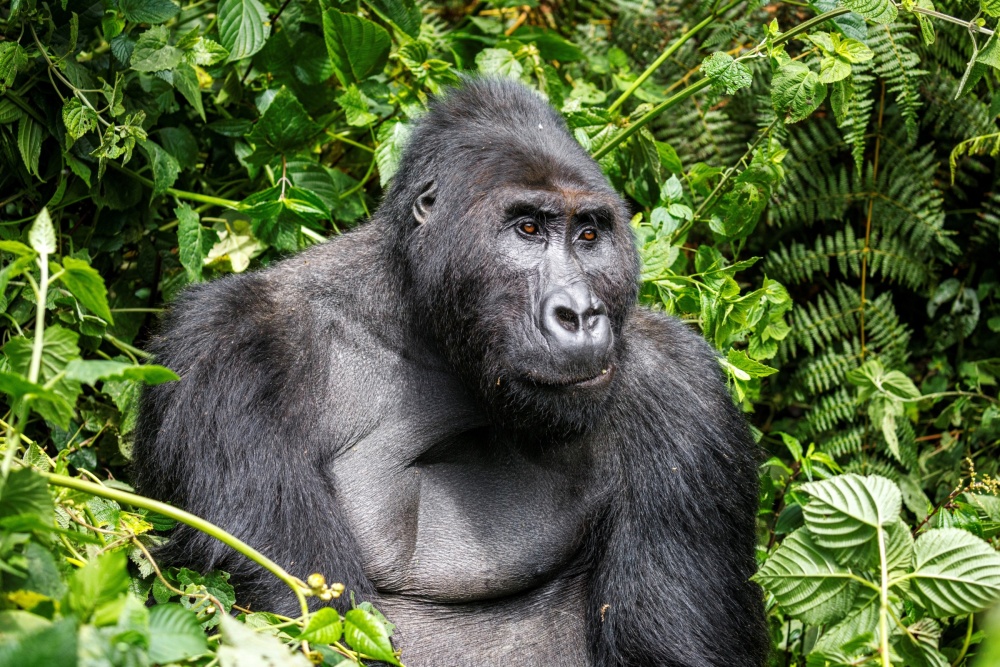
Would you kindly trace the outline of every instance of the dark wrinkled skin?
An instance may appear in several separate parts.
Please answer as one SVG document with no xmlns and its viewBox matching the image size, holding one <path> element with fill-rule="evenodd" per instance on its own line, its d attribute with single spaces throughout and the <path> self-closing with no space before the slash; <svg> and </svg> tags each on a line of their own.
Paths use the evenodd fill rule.
<svg viewBox="0 0 1000 667">
<path fill-rule="evenodd" d="M 387 197 L 369 224 L 263 270 L 191 288 L 176 303 L 151 349 L 183 379 L 145 391 L 134 455 L 138 490 L 175 503 L 232 532 L 302 578 L 318 571 L 372 601 L 399 627 L 394 638 L 409 667 L 448 665 L 612 666 L 763 665 L 768 648 L 760 590 L 748 581 L 755 568 L 756 454 L 743 419 L 726 392 L 715 355 L 696 333 L 677 320 L 635 306 L 638 262 L 625 207 L 595 164 L 569 135 L 561 119 L 537 95 L 514 83 L 472 81 L 437 103 L 417 127 Z M 230 571 L 244 605 L 295 614 L 295 600 L 284 585 L 217 541 L 181 526 L 160 556 L 171 562 Z"/>
</svg>

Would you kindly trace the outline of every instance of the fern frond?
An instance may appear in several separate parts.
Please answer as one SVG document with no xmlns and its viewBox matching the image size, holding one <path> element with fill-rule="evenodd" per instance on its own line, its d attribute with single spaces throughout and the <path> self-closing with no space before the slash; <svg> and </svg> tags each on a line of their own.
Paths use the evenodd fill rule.
<svg viewBox="0 0 1000 667">
<path fill-rule="evenodd" d="M 873 455 L 861 455 L 850 460 L 844 467 L 845 472 L 852 472 L 863 476 L 872 475 L 880 475 L 896 481 L 900 478 L 901 474 L 898 468 L 886 459 Z"/>
<path fill-rule="evenodd" d="M 859 66 L 853 78 L 854 95 L 844 122 L 839 127 L 846 143 L 850 145 L 856 173 L 861 173 L 864 157 L 869 125 L 875 102 L 873 95 L 874 85 L 876 78 Z"/>
<path fill-rule="evenodd" d="M 912 25 L 895 23 L 886 25 L 869 25 L 867 43 L 874 53 L 872 69 L 883 80 L 887 91 L 894 95 L 905 122 L 906 132 L 911 142 L 916 142 L 918 125 L 918 112 L 922 104 L 919 92 L 919 79 L 927 73 L 919 68 L 920 58 L 911 48 L 917 41 Z"/>
<path fill-rule="evenodd" d="M 821 449 L 836 458 L 858 453 L 862 451 L 864 443 L 865 426 L 858 425 L 840 431 L 827 438 L 818 440 Z"/>
<path fill-rule="evenodd" d="M 996 132 L 970 138 L 957 144 L 949 156 L 949 163 L 952 182 L 954 182 L 957 162 L 960 157 L 978 155 L 987 155 L 991 157 L 996 157 L 1000 152 L 1000 132 Z"/>
<path fill-rule="evenodd" d="M 789 379 L 796 400 L 811 401 L 815 395 L 825 392 L 842 384 L 846 373 L 857 367 L 860 356 L 860 344 L 859 339 L 853 338 L 849 340 L 844 340 L 804 359 Z"/>
<path fill-rule="evenodd" d="M 809 411 L 806 417 L 806 425 L 811 433 L 816 434 L 834 430 L 840 423 L 853 421 L 858 413 L 858 406 L 857 393 L 850 387 L 842 386 L 832 393 L 821 397 Z"/>
<path fill-rule="evenodd" d="M 860 300 L 856 291 L 841 283 L 837 283 L 833 292 L 820 292 L 814 300 L 794 309 L 792 313 L 792 332 L 785 341 L 793 358 L 801 346 L 811 356 L 820 348 L 835 341 L 847 338 L 858 331 L 859 324 Z"/>
<path fill-rule="evenodd" d="M 843 275 L 851 275 L 860 273 L 860 258 L 863 251 L 864 239 L 858 239 L 852 228 L 848 226 L 831 234 L 817 236 L 813 249 L 795 241 L 791 245 L 782 244 L 768 255 L 765 264 L 766 274 L 786 284 L 797 283 L 801 284 L 813 281 L 817 274 L 830 275 L 831 263 L 835 262 Z"/>
<path fill-rule="evenodd" d="M 959 85 L 959 80 L 940 69 L 935 75 L 927 80 L 922 87 L 923 97 L 927 103 L 926 110 L 921 119 L 921 123 L 924 128 L 931 128 L 933 136 L 944 138 L 957 138 L 974 134 L 983 134 L 992 125 L 988 105 L 973 95 L 967 94 L 955 99 L 955 93 Z"/>
</svg>

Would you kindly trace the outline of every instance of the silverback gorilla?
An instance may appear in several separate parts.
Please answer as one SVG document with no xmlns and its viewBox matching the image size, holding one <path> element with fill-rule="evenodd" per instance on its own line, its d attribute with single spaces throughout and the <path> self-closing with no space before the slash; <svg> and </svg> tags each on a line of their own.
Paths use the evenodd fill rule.
<svg viewBox="0 0 1000 667">
<path fill-rule="evenodd" d="M 755 572 L 756 453 L 744 421 L 726 391 L 715 355 L 696 333 L 675 319 L 636 306 L 638 261 L 625 204 L 543 98 L 517 83 L 472 79 L 442 99 L 417 123 L 391 187 L 373 219 L 355 231 L 258 272 L 233 276 L 187 290 L 172 309 L 152 352 L 182 380 L 146 390 L 134 455 L 137 488 L 216 522 L 303 578 L 317 571 L 374 603 L 399 627 L 394 637 L 408 666 L 759 666 L 768 647 L 760 590 L 747 579 Z M 292 613 L 295 600 L 284 585 L 217 541 L 183 526 L 175 531 L 163 557 L 180 564 L 230 571 L 245 605 Z"/>
</svg>

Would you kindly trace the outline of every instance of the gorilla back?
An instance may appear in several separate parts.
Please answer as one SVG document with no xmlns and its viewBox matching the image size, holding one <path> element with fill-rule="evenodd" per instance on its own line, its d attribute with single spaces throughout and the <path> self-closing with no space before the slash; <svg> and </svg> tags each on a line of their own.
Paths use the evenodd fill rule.
<svg viewBox="0 0 1000 667">
<path fill-rule="evenodd" d="M 178 371 L 181 381 L 146 390 L 134 456 L 138 489 L 175 503 L 227 529 L 301 577 L 317 571 L 373 602 L 399 627 L 395 638 L 408 665 L 762 666 L 768 647 L 760 592 L 753 583 L 757 480 L 755 451 L 741 416 L 726 392 L 713 351 L 680 321 L 635 306 L 638 264 L 625 204 L 544 100 L 519 84 L 479 79 L 436 101 L 417 125 L 387 197 L 369 224 L 256 273 L 234 276 L 187 290 L 174 306 L 152 348 L 160 362 Z M 291 612 L 295 602 L 283 585 L 210 537 L 180 526 L 162 555 L 180 564 L 231 571 L 242 600 L 262 609 Z"/>
</svg>

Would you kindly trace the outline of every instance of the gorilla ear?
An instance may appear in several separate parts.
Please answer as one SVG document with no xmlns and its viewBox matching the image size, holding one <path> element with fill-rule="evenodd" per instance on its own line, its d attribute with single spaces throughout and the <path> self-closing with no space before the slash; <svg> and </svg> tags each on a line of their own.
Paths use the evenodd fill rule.
<svg viewBox="0 0 1000 667">
<path fill-rule="evenodd" d="M 418 224 L 424 224 L 429 217 L 436 199 L 437 185 L 432 181 L 417 198 L 413 205 L 413 215 Z"/>
</svg>

